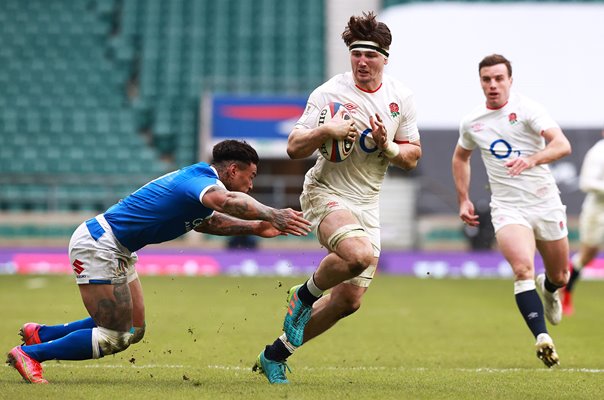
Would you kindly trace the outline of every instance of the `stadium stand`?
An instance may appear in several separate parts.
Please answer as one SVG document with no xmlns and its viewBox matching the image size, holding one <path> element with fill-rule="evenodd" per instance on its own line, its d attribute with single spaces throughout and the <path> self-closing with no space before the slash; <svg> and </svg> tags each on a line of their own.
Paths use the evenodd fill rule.
<svg viewBox="0 0 604 400">
<path fill-rule="evenodd" d="M 0 162 L 0 212 L 43 211 L 100 211 L 151 178 L 168 170 L 196 161 L 199 101 L 204 92 L 271 94 L 304 94 L 324 80 L 324 0 L 296 1 L 266 0 L 247 2 L 232 0 L 98 0 L 82 1 L 60 0 L 4 0 L 0 15 Z M 0 235 L 12 231 L 0 228 Z"/>
</svg>

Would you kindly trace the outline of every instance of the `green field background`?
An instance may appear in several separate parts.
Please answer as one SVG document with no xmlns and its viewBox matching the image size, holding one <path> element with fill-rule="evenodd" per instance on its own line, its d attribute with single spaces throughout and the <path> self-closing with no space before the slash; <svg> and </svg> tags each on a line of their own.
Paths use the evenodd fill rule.
<svg viewBox="0 0 604 400">
<path fill-rule="evenodd" d="M 0 399 L 199 399 L 447 399 L 604 399 L 604 307 L 603 303 L 604 281 L 580 281 L 576 295 L 576 314 L 550 329 L 561 359 L 561 366 L 549 371 L 535 356 L 533 338 L 516 309 L 512 282 L 507 280 L 423 279 L 382 275 L 375 279 L 359 312 L 341 322 L 333 329 L 299 349 L 290 360 L 289 386 L 270 386 L 264 377 L 251 372 L 251 366 L 264 345 L 272 342 L 280 333 L 287 289 L 304 279 L 259 277 L 142 277 L 147 309 L 147 333 L 144 340 L 121 353 L 98 360 L 78 362 L 44 362 L 46 376 L 51 385 L 29 385 L 24 383 L 16 371 L 7 366 L 0 367 Z M 54 325 L 86 317 L 76 286 L 71 276 L 0 276 L 0 343 L 3 354 L 19 343 L 18 330 L 23 323 L 32 321 Z"/>
</svg>

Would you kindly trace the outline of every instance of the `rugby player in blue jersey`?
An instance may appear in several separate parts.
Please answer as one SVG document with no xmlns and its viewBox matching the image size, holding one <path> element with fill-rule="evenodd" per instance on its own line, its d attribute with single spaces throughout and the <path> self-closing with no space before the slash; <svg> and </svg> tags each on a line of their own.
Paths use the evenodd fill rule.
<svg viewBox="0 0 604 400">
<path fill-rule="evenodd" d="M 43 378 L 41 363 L 47 360 L 79 360 L 94 359 L 123 351 L 131 344 L 139 342 L 145 334 L 145 313 L 142 288 L 135 269 L 137 258 L 136 251 L 150 244 L 169 241 L 191 230 L 216 235 L 255 235 L 268 238 L 284 235 L 306 235 L 310 229 L 308 221 L 303 218 L 301 212 L 291 209 L 275 209 L 258 202 L 247 194 L 252 189 L 259 159 L 255 150 L 245 142 L 227 139 L 213 147 L 213 160 L 211 164 L 201 162 L 165 175 L 148 183 L 110 208 L 106 212 L 84 222 L 76 229 L 69 243 L 69 255 L 84 304 L 90 316 L 82 320 L 54 326 L 27 323 L 19 330 L 25 344 L 13 348 L 8 354 L 7 362 L 16 369 L 28 383 L 49 383 Z"/>
</svg>

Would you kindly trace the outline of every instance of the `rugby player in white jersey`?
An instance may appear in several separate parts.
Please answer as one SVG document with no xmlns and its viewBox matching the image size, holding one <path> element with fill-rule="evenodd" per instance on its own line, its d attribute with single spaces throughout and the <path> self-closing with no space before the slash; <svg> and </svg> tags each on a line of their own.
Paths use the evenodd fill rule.
<svg viewBox="0 0 604 400">
<path fill-rule="evenodd" d="M 69 246 L 69 254 L 83 302 L 91 317 L 65 324 L 49 325 L 27 323 L 19 330 L 25 345 L 14 347 L 8 354 L 7 362 L 19 371 L 24 380 L 31 383 L 49 383 L 43 376 L 41 363 L 47 360 L 78 360 L 93 359 L 120 352 L 142 339 L 145 332 L 145 312 L 142 287 L 135 269 L 137 258 L 136 251 L 150 244 L 169 241 L 191 230 L 217 235 L 234 235 L 251 234 L 269 238 L 285 234 L 306 235 L 310 228 L 309 222 L 303 218 L 301 212 L 290 209 L 274 209 L 258 202 L 247 194 L 252 188 L 257 173 L 258 155 L 248 143 L 232 140 L 226 140 L 214 146 L 212 164 L 201 162 L 165 175 L 150 182 L 101 214 L 82 223 L 73 234 Z"/>
<path fill-rule="evenodd" d="M 491 193 L 491 216 L 499 249 L 511 266 L 515 277 L 514 290 L 517 306 L 536 340 L 537 355 L 548 368 L 559 363 L 559 358 L 546 326 L 544 315 L 554 326 L 561 321 L 562 313 L 558 290 L 565 285 L 568 279 L 567 263 L 569 251 L 566 220 L 566 208 L 561 201 L 558 188 L 547 164 L 570 154 L 571 145 L 558 125 L 539 104 L 511 90 L 513 80 L 511 63 L 502 55 L 494 54 L 484 58 L 479 64 L 479 76 L 486 103 L 477 107 L 461 121 L 459 138 L 452 160 L 452 169 L 459 205 L 459 215 L 465 224 L 478 226 L 478 216 L 469 195 L 470 176 L 470 157 L 474 149 L 479 150 L 487 172 Z M 545 265 L 545 274 L 540 274 L 535 281 L 534 260 L 536 248 L 540 253 Z M 537 292 L 536 287 L 542 292 L 543 304 Z"/>
<path fill-rule="evenodd" d="M 579 278 L 583 267 L 591 262 L 597 255 L 599 250 L 604 244 L 604 139 L 601 139 L 589 149 L 584 158 L 580 173 L 579 186 L 582 191 L 586 193 L 579 219 L 579 238 L 580 244 L 579 251 L 571 257 L 569 282 L 564 289 L 562 299 L 563 311 L 564 315 L 571 315 L 574 311 L 572 299 L 572 293 L 574 285 Z M 604 129 L 601 134 L 604 136 Z"/>
<path fill-rule="evenodd" d="M 350 18 L 342 37 L 349 50 L 352 71 L 335 76 L 311 93 L 305 111 L 289 135 L 287 153 L 293 159 L 309 157 L 329 138 L 356 140 L 351 156 L 341 162 L 333 163 L 319 156 L 314 166 L 307 172 L 300 200 L 305 218 L 311 221 L 321 244 L 329 251 L 307 283 L 291 288 L 283 329 L 285 333 L 260 353 L 253 368 L 266 376 L 270 383 L 286 383 L 286 360 L 295 349 L 333 326 L 339 320 L 357 311 L 375 272 L 380 252 L 379 200 L 380 188 L 390 164 L 408 170 L 415 168 L 421 155 L 421 150 L 413 94 L 407 87 L 384 73 L 392 37 L 389 29 L 384 23 L 378 22 L 373 12 Z M 345 121 L 342 110 L 328 123 L 318 126 L 319 111 L 330 102 L 339 102 L 352 118 Z M 322 296 L 330 288 L 330 294 Z"/>
</svg>

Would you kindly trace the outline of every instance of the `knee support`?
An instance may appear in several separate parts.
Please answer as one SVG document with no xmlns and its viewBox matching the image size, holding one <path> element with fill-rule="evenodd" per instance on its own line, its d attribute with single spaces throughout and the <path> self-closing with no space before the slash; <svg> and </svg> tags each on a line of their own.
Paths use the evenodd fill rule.
<svg viewBox="0 0 604 400">
<path fill-rule="evenodd" d="M 130 344 L 134 344 L 137 343 L 143 339 L 145 332 L 146 324 L 142 324 L 144 325 L 141 327 L 135 327 L 131 328 L 130 332 L 132 335 L 130 338 Z"/>
<path fill-rule="evenodd" d="M 128 332 L 115 331 L 101 327 L 97 327 L 92 329 L 93 354 L 93 358 L 99 358 L 105 355 L 118 353 L 126 349 L 130 344 L 132 333 Z"/>
<path fill-rule="evenodd" d="M 355 224 L 349 224 L 341 227 L 336 230 L 327 240 L 326 247 L 334 252 L 341 241 L 347 238 L 356 237 L 368 237 L 367 233 L 361 225 Z"/>
<path fill-rule="evenodd" d="M 344 281 L 345 283 L 349 283 L 356 286 L 360 287 L 365 288 L 369 287 L 377 268 L 377 265 L 369 265 L 362 273 L 355 277 Z"/>
</svg>

